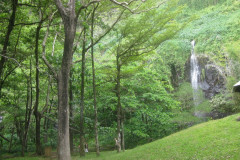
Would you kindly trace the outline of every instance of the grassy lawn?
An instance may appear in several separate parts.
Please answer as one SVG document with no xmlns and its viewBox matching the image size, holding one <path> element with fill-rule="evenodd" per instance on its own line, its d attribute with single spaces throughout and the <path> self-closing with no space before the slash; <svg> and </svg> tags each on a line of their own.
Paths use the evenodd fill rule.
<svg viewBox="0 0 240 160">
<path fill-rule="evenodd" d="M 78 156 L 73 156 L 72 159 L 75 160 L 81 159 L 86 160 L 145 160 L 161 160 L 159 159 L 168 160 L 177 160 L 181 159 L 188 160 L 200 159 L 205 160 L 225 160 L 229 159 L 234 160 L 240 160 L 240 121 L 236 121 L 240 114 L 235 114 L 237 115 L 230 116 L 223 119 L 210 121 L 205 123 L 200 124 L 187 129 L 164 138 L 142 146 L 137 147 L 133 149 L 117 154 L 116 151 L 102 152 L 100 157 L 96 158 L 95 153 L 87 153 L 86 157 L 82 158 Z M 14 158 L 10 160 L 41 160 L 44 158 L 31 157 L 27 158 Z"/>
<path fill-rule="evenodd" d="M 167 137 L 162 139 L 146 145 L 140 146 L 132 150 L 127 151 L 116 156 L 116 155 L 109 156 L 103 159 L 109 160 L 112 159 L 119 160 L 123 159 L 128 160 L 145 160 L 170 159 L 174 160 L 175 159 L 203 159 L 207 160 L 222 159 L 224 160 L 229 159 L 233 159 L 240 160 L 240 122 L 235 120 L 240 116 L 240 114 L 236 115 L 230 116 L 220 120 L 216 120 L 201 124 L 171 135 Z"/>
</svg>

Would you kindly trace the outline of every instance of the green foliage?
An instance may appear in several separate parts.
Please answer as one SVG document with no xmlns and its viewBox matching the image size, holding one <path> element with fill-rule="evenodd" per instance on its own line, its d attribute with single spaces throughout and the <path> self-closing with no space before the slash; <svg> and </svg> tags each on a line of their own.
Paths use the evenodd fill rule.
<svg viewBox="0 0 240 160">
<path fill-rule="evenodd" d="M 174 125 L 171 122 L 172 112 L 171 114 L 172 109 L 177 108 L 178 104 L 166 90 L 170 89 L 164 74 L 160 72 L 157 72 L 156 68 L 149 67 L 144 67 L 142 71 L 136 74 L 131 78 L 130 84 L 128 80 L 129 79 L 123 80 L 123 88 L 122 92 L 123 96 L 123 104 L 124 110 L 128 111 L 128 115 L 126 112 L 126 118 L 130 120 L 125 122 L 125 132 L 126 146 L 131 148 L 137 145 L 145 143 L 164 136 L 168 135 L 174 131 L 175 129 Z M 127 99 L 127 96 L 130 96 L 130 99 Z M 157 62 L 152 62 L 153 65 Z"/>
<path fill-rule="evenodd" d="M 193 102 L 193 91 L 192 87 L 190 83 L 184 82 L 186 83 L 181 84 L 177 91 L 176 91 L 174 95 L 175 95 L 176 99 L 181 103 L 181 110 L 184 111 L 188 111 L 192 109 L 194 105 Z"/>
<path fill-rule="evenodd" d="M 175 124 L 176 130 L 180 130 L 188 128 L 196 124 L 200 124 L 199 123 L 203 122 L 202 119 L 199 118 L 194 115 L 194 113 L 187 111 L 183 111 L 179 112 L 176 112 L 176 113 L 172 119 L 173 124 Z"/>
<path fill-rule="evenodd" d="M 207 114 L 211 113 L 212 109 L 211 105 L 209 101 L 210 100 L 202 100 L 202 101 L 197 107 L 196 105 L 195 112 L 203 113 L 201 114 L 205 115 L 203 114 Z"/>
<path fill-rule="evenodd" d="M 180 0 L 179 3 L 182 4 L 187 4 L 188 6 L 189 7 L 193 9 L 198 10 L 214 5 L 221 4 L 226 1 L 224 0 Z"/>
<path fill-rule="evenodd" d="M 213 112 L 215 112 L 229 115 L 230 114 L 236 113 L 240 111 L 239 105 L 235 105 L 235 104 L 233 100 L 232 93 L 224 93 L 226 94 L 222 93 L 224 94 L 220 94 L 213 97 L 211 101 L 210 101 Z"/>
<path fill-rule="evenodd" d="M 240 40 L 236 41 L 230 42 L 226 44 L 226 49 L 230 55 L 230 57 L 232 57 L 234 59 L 239 61 L 240 59 L 240 54 L 239 49 L 240 51 L 240 47 L 239 43 L 240 45 Z"/>
<path fill-rule="evenodd" d="M 115 134 L 115 128 L 111 127 L 100 127 L 99 130 L 99 142 L 102 150 L 106 150 L 113 149 L 115 146 L 115 140 L 114 142 Z"/>
</svg>

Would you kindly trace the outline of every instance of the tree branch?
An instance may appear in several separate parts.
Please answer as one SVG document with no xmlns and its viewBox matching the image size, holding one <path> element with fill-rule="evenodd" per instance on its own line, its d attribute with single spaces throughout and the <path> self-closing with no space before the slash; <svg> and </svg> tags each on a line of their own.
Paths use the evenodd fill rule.
<svg viewBox="0 0 240 160">
<path fill-rule="evenodd" d="M 168 1 L 164 1 L 160 3 L 155 7 L 150 8 L 146 10 L 144 10 L 137 12 L 135 11 L 141 6 L 136 7 L 138 8 L 133 9 L 129 8 L 129 5 L 133 2 L 138 0 L 133 0 L 128 3 L 126 2 L 119 2 L 115 0 L 109 0 L 115 4 L 120 6 L 126 9 L 132 13 L 133 14 L 139 14 L 145 12 L 147 12 L 154 9 L 158 8 L 163 4 Z M 144 0 L 141 1 L 146 2 Z"/>
<path fill-rule="evenodd" d="M 81 6 L 78 11 L 77 14 L 77 18 L 78 18 L 82 10 L 88 7 L 92 4 L 97 3 L 98 3 L 102 0 L 94 0 L 90 2 L 86 5 Z"/>
<path fill-rule="evenodd" d="M 59 33 L 57 32 L 56 32 L 53 43 L 52 48 L 52 54 L 51 54 L 53 57 L 55 49 L 55 44 L 57 37 Z M 61 29 L 61 22 L 60 24 L 60 31 Z"/>
<path fill-rule="evenodd" d="M 18 3 L 19 6 L 23 6 L 34 7 L 38 7 L 30 4 L 28 4 L 22 3 Z"/>
<path fill-rule="evenodd" d="M 78 45 L 83 32 L 83 29 L 82 29 L 79 36 L 78 37 L 77 41 L 73 49 L 73 54 L 74 54 L 76 50 Z"/>
<path fill-rule="evenodd" d="M 103 38 L 110 32 L 119 21 L 121 18 L 125 10 L 123 10 L 117 19 L 107 31 L 97 39 L 94 43 L 90 45 L 86 48 L 86 52 L 92 47 L 95 45 Z"/>
<path fill-rule="evenodd" d="M 53 73 L 55 79 L 56 78 L 57 80 L 57 73 L 50 63 L 48 61 L 46 58 L 46 42 L 48 37 L 50 25 L 52 21 L 52 19 L 53 15 L 57 12 L 54 12 L 50 18 L 46 33 L 42 44 L 42 58 L 44 62 L 52 73 Z"/>
<path fill-rule="evenodd" d="M 23 25 L 32 25 L 41 23 L 47 19 L 47 17 L 45 17 L 45 18 L 38 22 L 26 23 L 19 23 L 14 25 L 14 26 Z"/>
<path fill-rule="evenodd" d="M 79 60 L 77 60 L 73 62 L 73 66 L 74 65 L 77 63 L 81 62 L 83 60 L 81 59 Z"/>
<path fill-rule="evenodd" d="M 134 1 L 138 1 L 137 0 L 133 0 L 128 3 L 126 2 L 119 2 L 115 0 L 109 0 L 115 4 L 120 6 L 128 10 L 132 13 L 133 13 L 133 9 L 132 11 L 128 6 Z"/>
<path fill-rule="evenodd" d="M 155 7 L 150 8 L 146 10 L 138 11 L 140 12 L 135 12 L 136 9 L 134 10 L 133 11 L 134 14 L 138 14 L 150 11 L 151 10 L 158 8 L 163 4 L 167 2 L 167 1 L 167 0 L 160 3 Z"/>
<path fill-rule="evenodd" d="M 57 124 L 59 123 L 54 120 L 48 117 L 43 115 L 43 117 L 44 117 L 51 121 L 55 124 Z M 74 128 L 69 126 L 69 129 L 75 131 L 79 133 L 82 133 L 80 131 Z"/>
<path fill-rule="evenodd" d="M 2 135 L 0 133 L 0 137 L 1 137 L 5 140 L 9 142 L 11 141 L 9 140 Z"/>
<path fill-rule="evenodd" d="M 0 55 L 1 56 L 8 59 L 15 61 L 14 62 L 18 64 L 18 66 L 21 66 L 21 64 L 15 59 L 1 54 Z"/>
<path fill-rule="evenodd" d="M 1 82 L 0 87 L 1 85 L 0 89 L 2 87 L 4 83 L 7 78 L 18 66 L 15 66 L 14 68 L 7 73 Z"/>
<path fill-rule="evenodd" d="M 47 91 L 46 102 L 44 107 L 41 112 L 41 115 L 43 115 L 43 113 L 47 110 L 49 102 L 50 86 L 52 85 L 50 85 L 51 81 L 51 76 L 49 76 L 49 82 Z"/>
<path fill-rule="evenodd" d="M 67 15 L 66 10 L 66 9 L 63 5 L 61 1 L 62 0 L 55 0 L 55 3 L 58 9 L 58 10 L 62 16 L 66 16 Z"/>
</svg>

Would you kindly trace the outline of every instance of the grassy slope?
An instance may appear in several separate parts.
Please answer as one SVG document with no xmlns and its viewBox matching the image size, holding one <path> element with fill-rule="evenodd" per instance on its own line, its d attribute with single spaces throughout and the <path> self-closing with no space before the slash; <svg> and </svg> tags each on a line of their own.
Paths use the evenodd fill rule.
<svg viewBox="0 0 240 160">
<path fill-rule="evenodd" d="M 218 159 L 233 159 L 240 160 L 240 122 L 236 121 L 240 114 L 236 115 L 230 116 L 223 119 L 210 121 L 205 123 L 200 124 L 190 128 L 177 133 L 171 135 L 167 137 L 145 145 L 136 148 L 131 150 L 128 150 L 124 153 L 117 154 L 114 152 L 103 153 L 98 159 L 111 160 L 149 160 L 168 159 L 166 160 L 175 159 L 204 159 L 209 160 Z M 93 155 L 90 155 L 83 159 L 95 159 Z M 74 157 L 74 159 L 78 159 L 80 157 Z"/>
<path fill-rule="evenodd" d="M 78 156 L 74 156 L 73 160 L 83 159 L 86 160 L 92 159 L 105 160 L 156 160 L 165 159 L 169 160 L 180 159 L 187 159 L 192 160 L 197 159 L 214 160 L 212 159 L 223 160 L 229 159 L 240 160 L 240 122 L 235 120 L 240 116 L 240 114 L 236 114 L 219 120 L 214 120 L 204 123 L 197 125 L 154 142 L 141 146 L 131 150 L 128 150 L 119 154 L 115 152 L 103 152 L 100 157 L 96 158 L 95 153 L 87 153 L 87 156 L 85 158 L 81 158 Z M 36 157 L 26 158 L 13 158 L 19 160 L 25 160 L 29 159 L 36 160 L 41 160 L 44 158 Z"/>
</svg>

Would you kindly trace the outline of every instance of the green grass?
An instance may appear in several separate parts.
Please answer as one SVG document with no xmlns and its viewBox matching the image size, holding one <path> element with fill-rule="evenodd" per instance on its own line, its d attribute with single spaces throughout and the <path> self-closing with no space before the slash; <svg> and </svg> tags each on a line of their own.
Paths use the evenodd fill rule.
<svg viewBox="0 0 240 160">
<path fill-rule="evenodd" d="M 99 158 L 103 160 L 153 160 L 166 159 L 166 160 L 183 159 L 191 160 L 198 159 L 208 160 L 223 159 L 221 160 L 231 159 L 240 160 L 240 122 L 235 120 L 240 116 L 240 114 L 236 115 L 230 116 L 220 120 L 215 120 L 200 124 L 187 129 L 151 143 L 129 150 L 124 153 L 116 154 L 110 153 Z M 91 158 L 86 158 L 87 159 L 93 159 Z"/>
<path fill-rule="evenodd" d="M 192 127 L 164 138 L 142 146 L 137 147 L 133 149 L 117 154 L 116 151 L 106 152 L 102 152 L 100 157 L 96 158 L 95 153 L 87 153 L 86 157 L 82 158 L 78 156 L 73 156 L 72 159 L 77 160 L 83 159 L 84 160 L 162 160 L 160 159 L 171 160 L 179 159 L 190 160 L 198 159 L 205 160 L 224 160 L 228 159 L 235 160 L 240 160 L 240 121 L 236 121 L 240 114 L 236 114 L 219 120 L 214 120 L 194 126 Z M 15 158 L 17 160 L 42 160 L 42 158 L 30 157 L 25 159 Z"/>
</svg>

